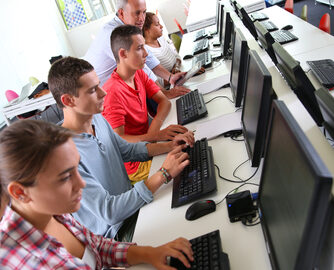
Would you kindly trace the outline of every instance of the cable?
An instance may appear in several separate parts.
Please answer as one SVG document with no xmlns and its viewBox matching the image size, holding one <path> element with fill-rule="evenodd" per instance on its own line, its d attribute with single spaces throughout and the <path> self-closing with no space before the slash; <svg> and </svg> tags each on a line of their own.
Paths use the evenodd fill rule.
<svg viewBox="0 0 334 270">
<path fill-rule="evenodd" d="M 258 215 L 257 218 L 255 220 L 251 220 L 244 218 L 241 220 L 243 225 L 248 226 L 255 226 L 261 223 L 260 222 L 260 221 L 256 223 L 253 223 L 260 219 L 260 218 Z M 248 222 L 250 223 L 247 223 Z"/>
<path fill-rule="evenodd" d="M 240 110 L 242 110 L 242 107 L 239 107 L 239 108 L 234 111 L 236 112 Z"/>
<path fill-rule="evenodd" d="M 215 164 L 214 165 L 217 169 L 218 173 L 218 177 L 222 179 L 223 180 L 234 183 L 244 183 L 244 181 L 240 181 L 228 179 L 222 176 L 221 176 L 219 167 Z"/>
<path fill-rule="evenodd" d="M 227 96 L 224 96 L 221 95 L 217 96 L 213 98 L 206 102 L 204 103 L 207 104 L 212 101 L 218 98 L 224 98 L 228 99 L 231 103 L 235 103 Z"/>
</svg>

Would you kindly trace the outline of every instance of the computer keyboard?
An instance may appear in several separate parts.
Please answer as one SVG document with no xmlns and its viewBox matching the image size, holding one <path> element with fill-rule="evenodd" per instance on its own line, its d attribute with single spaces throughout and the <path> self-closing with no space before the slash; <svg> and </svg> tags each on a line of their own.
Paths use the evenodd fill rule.
<svg viewBox="0 0 334 270">
<path fill-rule="evenodd" d="M 263 13 L 259 12 L 255 12 L 251 14 L 250 15 L 250 16 L 253 21 L 257 20 L 260 21 L 269 19 L 268 16 Z"/>
<path fill-rule="evenodd" d="M 173 208 L 192 202 L 203 197 L 216 190 L 217 188 L 213 157 L 212 148 L 208 146 L 207 138 L 204 138 L 195 142 L 194 147 L 187 147 L 184 151 L 188 153 L 189 157 L 190 163 L 174 180 L 173 184 L 172 203 L 172 208 Z"/>
<path fill-rule="evenodd" d="M 206 29 L 202 29 L 197 32 L 196 33 L 195 38 L 194 36 L 194 41 L 197 41 L 208 36 L 208 35 L 205 30 Z"/>
<path fill-rule="evenodd" d="M 275 40 L 276 41 L 281 44 L 283 44 L 297 40 L 299 39 L 289 31 L 287 30 L 279 30 L 270 33 Z"/>
<path fill-rule="evenodd" d="M 263 21 L 259 23 L 269 32 L 272 31 L 278 30 L 278 28 L 273 22 L 269 21 Z"/>
<path fill-rule="evenodd" d="M 312 71 L 315 75 L 321 84 L 327 88 L 331 88 L 334 87 L 334 61 L 330 59 L 322 59 L 324 60 L 308 61 L 307 62 L 307 63 L 310 67 Z"/>
<path fill-rule="evenodd" d="M 199 236 L 190 240 L 192 246 L 194 260 L 191 264 L 191 268 L 186 268 L 180 260 L 171 257 L 170 266 L 174 267 L 179 270 L 193 269 L 200 270 L 198 269 L 219 270 L 230 270 L 228 255 L 222 251 L 219 229 L 210 233 Z"/>
<path fill-rule="evenodd" d="M 206 106 L 204 102 L 203 95 L 199 93 L 197 89 L 190 92 L 176 100 L 177 115 L 178 123 L 178 124 L 183 125 L 191 122 L 206 116 L 207 114 L 207 110 Z"/>
<path fill-rule="evenodd" d="M 209 49 L 209 39 L 205 38 L 196 42 L 195 43 L 193 49 L 193 54 L 198 54 L 205 51 Z"/>
<path fill-rule="evenodd" d="M 212 65 L 212 57 L 210 53 L 210 52 L 207 51 L 203 53 L 198 55 L 197 56 L 193 58 L 193 64 L 194 66 L 197 62 L 201 62 L 201 66 L 205 68 L 211 67 Z"/>
</svg>

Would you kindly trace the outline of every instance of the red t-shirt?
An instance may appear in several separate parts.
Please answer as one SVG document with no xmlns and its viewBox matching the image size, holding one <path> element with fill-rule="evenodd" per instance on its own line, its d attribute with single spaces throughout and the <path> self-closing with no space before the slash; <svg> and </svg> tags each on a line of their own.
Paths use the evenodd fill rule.
<svg viewBox="0 0 334 270">
<path fill-rule="evenodd" d="M 150 98 L 157 93 L 160 89 L 146 74 L 143 70 L 137 70 L 135 74 L 134 81 L 136 89 L 134 89 L 125 83 L 116 72 L 117 68 L 103 86 L 103 88 L 107 93 L 104 102 L 104 109 L 102 114 L 112 127 L 113 129 L 124 125 L 124 133 L 130 135 L 141 135 L 147 133 L 148 127 L 148 118 L 146 98 Z M 128 162 L 124 164 L 129 175 L 136 172 L 140 162 Z"/>
</svg>

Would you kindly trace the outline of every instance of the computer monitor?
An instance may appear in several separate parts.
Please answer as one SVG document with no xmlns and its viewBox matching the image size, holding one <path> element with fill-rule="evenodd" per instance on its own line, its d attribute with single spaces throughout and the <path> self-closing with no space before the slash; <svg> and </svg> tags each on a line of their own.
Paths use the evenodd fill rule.
<svg viewBox="0 0 334 270">
<path fill-rule="evenodd" d="M 221 39 L 222 49 L 222 54 L 225 56 L 229 56 L 231 51 L 230 52 L 232 38 L 231 37 L 233 32 L 234 24 L 230 15 L 230 12 L 226 12 L 225 15 L 225 24 L 223 28 L 224 29 L 223 36 L 224 37 L 222 41 Z"/>
<path fill-rule="evenodd" d="M 312 84 L 301 67 L 298 61 L 297 61 L 278 43 L 274 43 L 273 48 L 277 61 L 277 66 L 283 76 L 286 80 L 289 85 L 293 90 L 306 109 L 317 124 L 319 126 L 321 126 L 323 122 L 323 118 L 320 110 L 319 105 L 314 94 L 315 90 Z"/>
<path fill-rule="evenodd" d="M 319 88 L 315 93 L 322 115 L 324 119 L 323 125 L 325 129 L 334 140 L 334 97 L 330 94 L 328 90 L 323 88 Z"/>
<path fill-rule="evenodd" d="M 241 20 L 242 20 L 242 13 L 241 12 L 242 6 L 238 3 L 236 1 L 234 5 L 236 14 L 238 15 Z"/>
<path fill-rule="evenodd" d="M 220 25 L 220 9 L 221 5 L 220 0 L 217 0 L 216 5 L 216 25 L 217 33 L 218 33 Z"/>
<path fill-rule="evenodd" d="M 275 64 L 276 66 L 277 62 L 277 61 L 272 45 L 275 41 L 271 34 L 267 30 L 259 21 L 255 21 L 254 24 L 258 37 L 258 41 L 263 49 L 265 49 L 269 56 Z"/>
<path fill-rule="evenodd" d="M 321 232 L 324 227 L 331 195 L 332 176 L 283 101 L 274 101 L 271 113 L 266 150 L 260 183 L 258 204 L 262 227 L 267 246 L 270 259 L 273 269 L 315 269 L 321 248 Z"/>
<path fill-rule="evenodd" d="M 240 12 L 242 17 L 242 21 L 245 26 L 250 32 L 255 39 L 256 41 L 258 38 L 258 36 L 253 22 L 244 8 L 239 9 L 239 13 Z"/>
<path fill-rule="evenodd" d="M 233 40 L 232 45 L 233 43 L 233 49 L 231 69 L 230 78 L 230 83 L 232 95 L 235 103 L 235 107 L 241 107 L 242 101 L 244 95 L 246 78 L 248 76 L 246 75 L 248 60 L 248 53 L 249 47 L 248 49 L 247 41 L 240 30 L 236 27 Z"/>
<path fill-rule="evenodd" d="M 247 151 L 253 167 L 258 167 L 263 153 L 264 144 L 272 99 L 275 97 L 272 87 L 272 79 L 270 73 L 261 60 L 256 51 L 250 50 L 249 51 L 246 85 L 244 99 L 241 121 Z"/>
<path fill-rule="evenodd" d="M 219 9 L 219 27 L 217 29 L 218 36 L 220 44 L 222 44 L 224 28 L 225 21 L 224 10 L 224 5 L 221 3 L 220 2 Z"/>
</svg>

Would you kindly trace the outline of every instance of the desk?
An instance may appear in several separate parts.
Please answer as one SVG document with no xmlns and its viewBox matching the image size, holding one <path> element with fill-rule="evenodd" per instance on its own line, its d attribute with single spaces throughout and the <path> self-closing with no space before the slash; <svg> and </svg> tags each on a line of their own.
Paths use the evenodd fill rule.
<svg viewBox="0 0 334 270">
<path fill-rule="evenodd" d="M 206 0 L 205 3 L 201 0 L 192 0 L 189 9 L 189 11 L 186 22 L 186 28 L 188 32 L 191 32 L 211 25 L 216 23 L 216 11 L 217 1 L 215 0 Z"/>
<path fill-rule="evenodd" d="M 5 121 L 7 125 L 10 125 L 10 121 L 9 121 L 11 118 L 21 114 L 45 107 L 56 103 L 51 93 L 50 93 L 36 99 L 26 99 L 21 102 L 17 104 L 6 106 L 2 108 L 2 114 L 4 115 Z"/>
<path fill-rule="evenodd" d="M 171 210 L 172 182 L 160 188 L 154 195 L 154 202 L 145 206 L 140 210 L 133 240 L 139 244 L 157 246 L 172 240 L 180 236 L 190 239 L 219 228 L 223 250 L 229 255 L 231 269 L 247 269 L 266 270 L 271 268 L 262 231 L 261 226 L 246 227 L 240 223 L 230 223 L 228 217 L 226 203 L 220 203 L 215 212 L 194 221 L 187 221 L 184 216 L 189 204 Z M 276 67 L 269 64 L 268 69 L 272 77 L 272 85 L 279 99 L 284 101 L 296 120 L 327 166 L 330 171 L 334 176 L 334 151 L 303 106 L 282 77 Z M 224 177 L 232 179 L 232 171 L 247 158 L 246 148 L 244 142 L 235 142 L 229 138 L 219 137 L 208 142 L 213 149 L 214 161 L 219 166 Z M 217 99 L 207 105 L 208 117 L 186 125 L 192 131 L 198 123 L 235 110 L 234 106 L 225 99 Z M 297 52 L 299 39 L 291 50 L 295 49 L 296 58 L 304 61 L 314 51 L 315 56 L 318 50 L 323 50 L 324 54 L 332 50 L 333 43 L 317 48 L 317 44 L 313 43 L 314 47 L 308 46 L 309 51 Z M 238 185 L 220 180 L 216 173 L 218 192 L 205 198 L 220 201 L 227 193 Z M 216 95 L 225 95 L 232 97 L 229 88 L 210 93 L 204 96 L 205 102 Z M 172 109 L 164 124 L 176 123 L 176 117 L 175 100 L 172 100 Z M 238 172 L 241 177 L 246 178 L 254 172 L 249 163 L 243 166 Z M 153 159 L 151 173 L 155 172 L 163 162 L 165 156 L 158 156 Z M 222 75 L 218 68 L 206 71 L 205 78 Z M 264 58 L 264 52 L 255 42 L 249 42 L 251 48 L 257 50 Z M 262 160 L 258 172 L 252 180 L 255 184 L 259 182 Z M 239 190 L 246 190 L 257 191 L 257 186 L 245 186 Z M 200 83 L 200 78 L 204 79 L 204 74 L 187 81 L 193 87 L 191 83 L 196 80 Z M 145 265 L 139 265 L 130 269 L 153 269 L 152 267 Z M 239 27 L 245 32 L 245 36 L 249 37 L 245 28 Z M 314 34 L 327 38 L 314 30 Z M 276 12 L 286 12 L 281 9 Z M 277 19 L 282 14 L 276 14 Z M 224 62 L 219 68 L 223 69 Z M 318 40 L 322 45 L 324 41 Z M 188 45 L 187 40 L 183 44 Z M 183 39 L 188 38 L 184 35 Z M 183 48 L 181 44 L 181 53 Z"/>
</svg>

